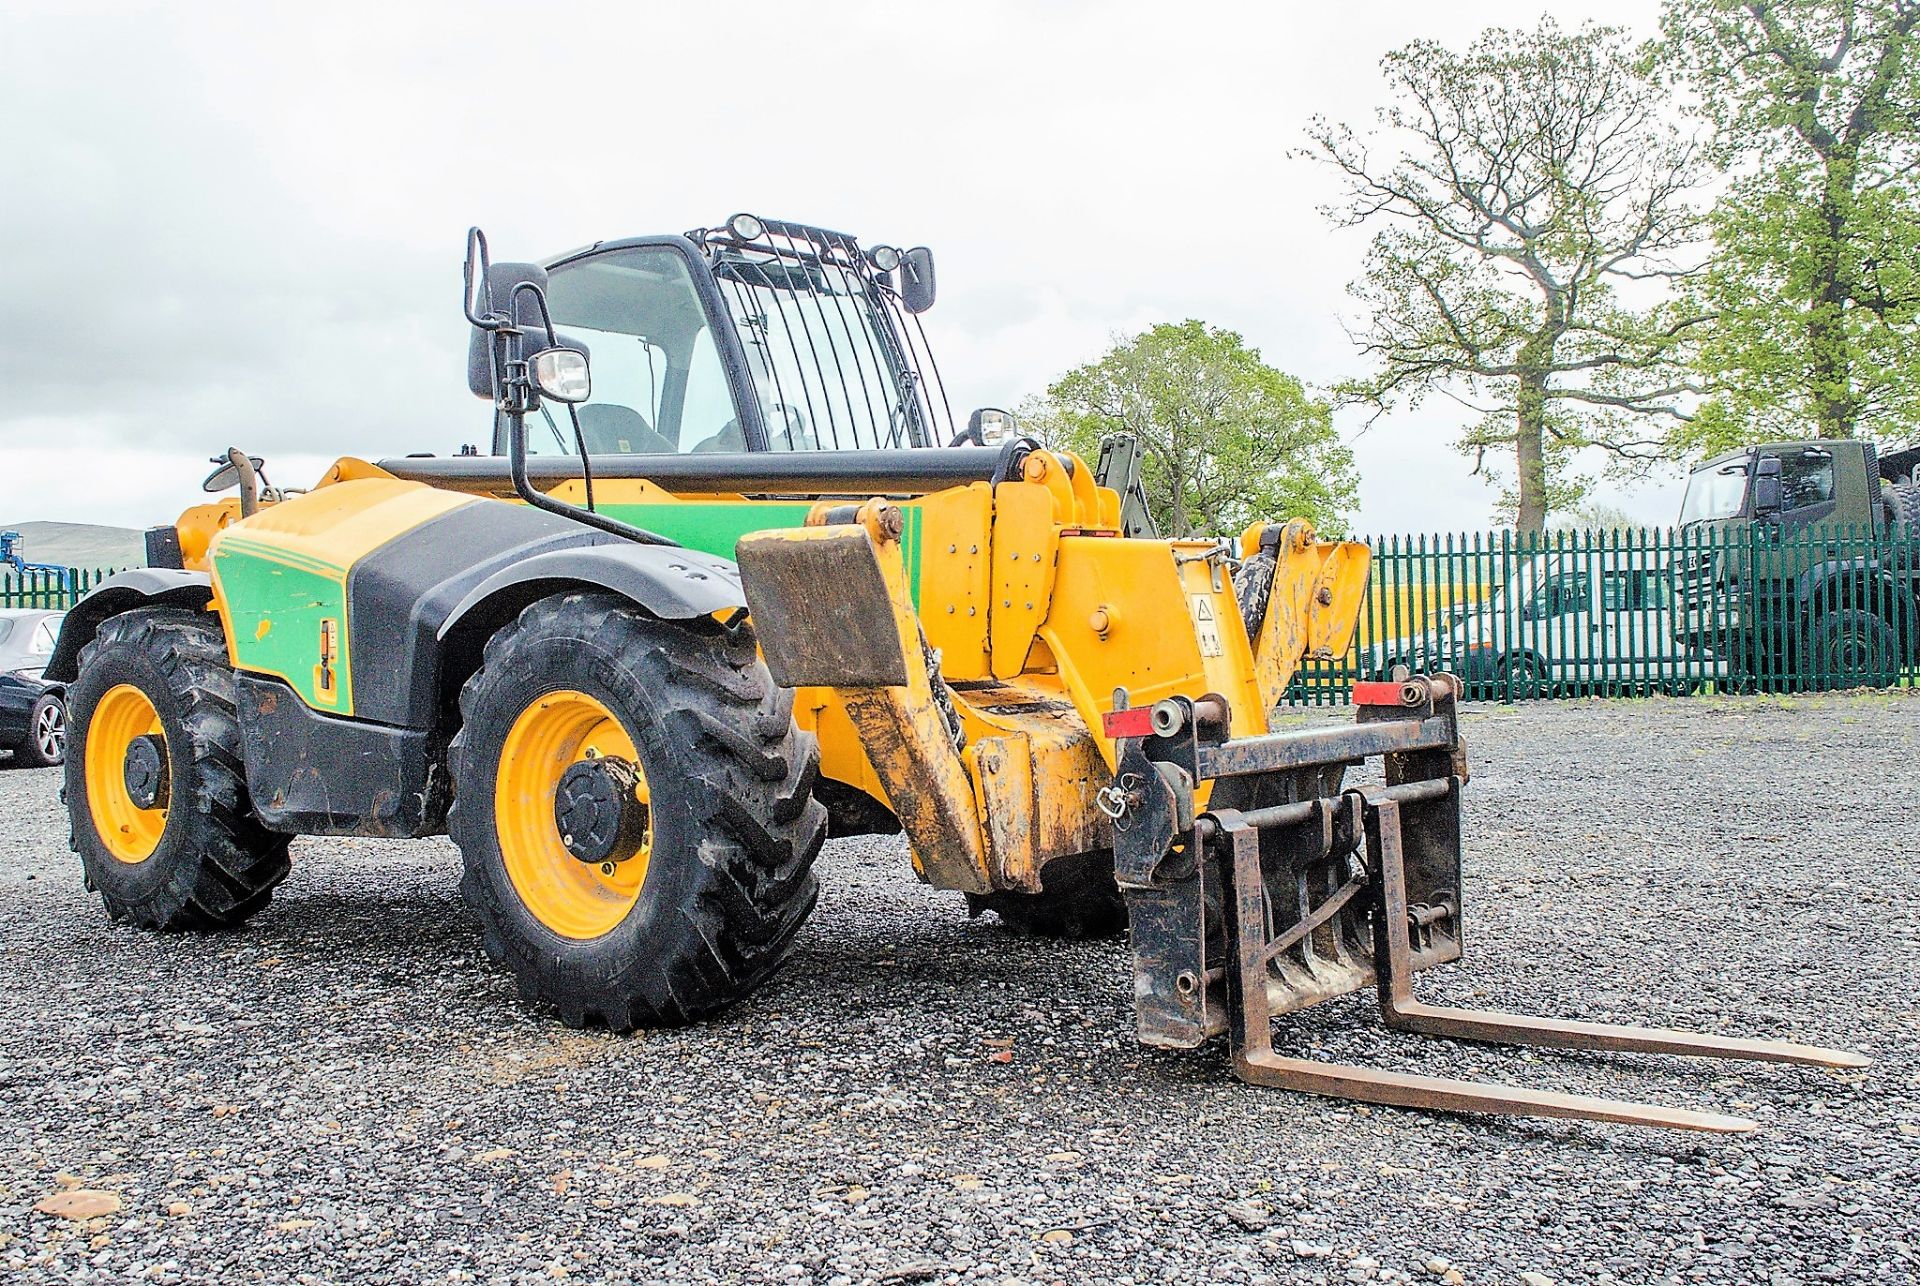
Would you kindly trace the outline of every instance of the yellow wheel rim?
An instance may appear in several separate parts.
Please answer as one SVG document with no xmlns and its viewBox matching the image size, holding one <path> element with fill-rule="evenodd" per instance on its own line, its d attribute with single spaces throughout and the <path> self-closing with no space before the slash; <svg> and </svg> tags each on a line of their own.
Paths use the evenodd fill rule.
<svg viewBox="0 0 1920 1286">
<path fill-rule="evenodd" d="M 165 737 L 156 708 L 144 692 L 131 684 L 120 684 L 104 693 L 92 712 L 86 736 L 84 771 L 89 809 L 97 834 L 112 857 L 128 864 L 142 863 L 155 853 L 165 828 L 167 815 L 165 807 L 141 808 L 130 795 L 125 781 L 125 762 L 129 745 L 141 736 Z"/>
<path fill-rule="evenodd" d="M 507 874 L 521 901 L 546 927 L 566 938 L 582 940 L 598 937 L 621 923 L 637 900 L 649 866 L 652 838 L 650 825 L 636 855 L 608 867 L 578 861 L 565 847 L 554 817 L 554 799 L 562 777 L 572 765 L 596 756 L 621 758 L 639 768 L 637 748 L 617 717 L 598 699 L 576 690 L 546 692 L 527 706 L 516 719 L 502 744 L 494 791 L 495 826 Z M 634 794 L 640 803 L 651 802 L 643 771 Z"/>
</svg>

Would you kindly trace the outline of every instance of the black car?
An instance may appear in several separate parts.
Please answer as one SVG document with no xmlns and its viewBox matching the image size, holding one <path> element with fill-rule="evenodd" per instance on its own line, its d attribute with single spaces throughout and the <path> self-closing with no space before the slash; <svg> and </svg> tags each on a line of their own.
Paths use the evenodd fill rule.
<svg viewBox="0 0 1920 1286">
<path fill-rule="evenodd" d="M 64 760 L 66 746 L 66 712 L 62 687 L 22 673 L 0 672 L 0 750 L 11 750 L 15 764 L 38 767 L 58 765 Z"/>
</svg>

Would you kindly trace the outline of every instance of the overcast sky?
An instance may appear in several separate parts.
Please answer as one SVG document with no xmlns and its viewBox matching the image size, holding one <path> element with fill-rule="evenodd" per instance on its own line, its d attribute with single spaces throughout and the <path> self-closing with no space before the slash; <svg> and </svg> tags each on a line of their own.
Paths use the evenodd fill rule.
<svg viewBox="0 0 1920 1286">
<path fill-rule="evenodd" d="M 465 392 L 458 282 L 464 229 L 484 225 L 500 259 L 533 259 L 601 238 L 689 229 L 745 209 L 936 249 L 942 298 L 926 321 L 957 408 L 1015 404 L 1123 333 L 1190 316 L 1239 330 L 1273 364 L 1319 385 L 1359 369 L 1341 322 L 1366 235 L 1330 230 L 1316 209 L 1334 194 L 1325 170 L 1290 156 L 1313 112 L 1364 124 L 1381 100 L 1380 56 L 1417 36 L 1463 45 L 1487 24 L 1532 25 L 1539 7 L 1485 3 L 1068 2 L 713 4 L 162 3 L 6 0 L 0 15 L 0 375 L 0 517 L 152 525 L 196 500 L 205 458 L 233 443 L 265 456 L 276 482 L 304 486 L 335 456 L 444 452 L 485 437 L 488 408 Z M 1438 400 L 1352 437 L 1361 464 L 1364 531 L 1455 530 L 1487 524 L 1495 494 L 1447 444 L 1462 413 Z M 1656 4 L 1547 4 L 1565 26 L 1595 16 L 1651 35 Z M 1671 483 L 1606 496 L 1648 522 L 1672 521 L 1677 491 Z"/>
</svg>

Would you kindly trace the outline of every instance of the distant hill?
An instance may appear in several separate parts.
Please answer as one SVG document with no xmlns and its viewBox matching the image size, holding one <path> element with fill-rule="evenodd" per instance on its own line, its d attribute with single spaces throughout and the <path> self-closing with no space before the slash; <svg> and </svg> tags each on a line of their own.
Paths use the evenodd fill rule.
<svg viewBox="0 0 1920 1286">
<path fill-rule="evenodd" d="M 145 565 L 144 533 L 137 530 L 111 526 L 44 521 L 15 523 L 0 522 L 0 531 L 19 531 L 22 535 L 20 552 L 27 561 L 90 569 L 114 569 Z"/>
</svg>

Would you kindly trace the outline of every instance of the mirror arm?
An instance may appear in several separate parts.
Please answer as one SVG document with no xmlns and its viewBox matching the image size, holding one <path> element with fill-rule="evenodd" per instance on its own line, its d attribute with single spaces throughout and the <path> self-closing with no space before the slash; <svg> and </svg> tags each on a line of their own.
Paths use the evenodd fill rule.
<svg viewBox="0 0 1920 1286">
<path fill-rule="evenodd" d="M 490 262 L 487 242 L 483 231 L 477 226 L 469 228 L 463 270 L 463 310 L 469 323 L 478 328 L 492 330 L 497 316 L 493 310 L 488 273 Z M 475 290 L 476 266 L 482 299 L 476 301 Z M 484 317 L 476 308 L 476 302 L 484 305 Z"/>
<path fill-rule="evenodd" d="M 591 465 L 576 407 L 570 403 L 566 403 L 567 410 L 577 451 L 581 464 L 587 512 L 597 514 Z M 521 282 L 515 289 L 515 312 L 522 292 L 529 294 L 533 300 L 549 347 L 559 347 L 558 336 L 552 321 L 548 302 L 543 291 L 529 282 Z M 523 360 L 529 356 L 523 352 Z M 521 467 L 524 473 L 524 459 Z"/>
<path fill-rule="evenodd" d="M 553 498 L 533 487 L 527 469 L 524 414 L 508 412 L 508 446 L 510 474 L 516 493 L 531 506 L 641 544 L 679 547 L 679 542 L 653 532 L 603 516 L 597 512 Z"/>
<path fill-rule="evenodd" d="M 257 512 L 259 505 L 259 479 L 250 457 L 237 447 L 230 447 L 227 455 L 229 463 L 235 470 L 239 484 L 241 517 L 246 518 Z"/>
</svg>

